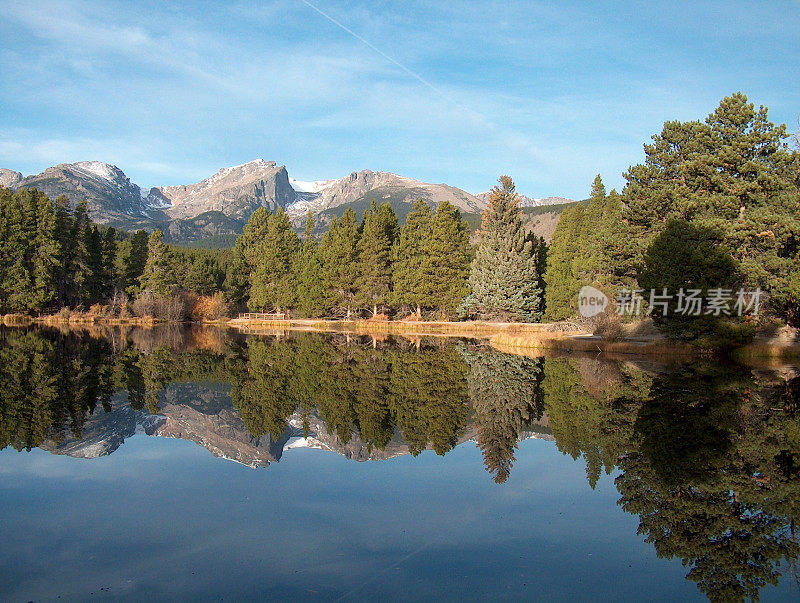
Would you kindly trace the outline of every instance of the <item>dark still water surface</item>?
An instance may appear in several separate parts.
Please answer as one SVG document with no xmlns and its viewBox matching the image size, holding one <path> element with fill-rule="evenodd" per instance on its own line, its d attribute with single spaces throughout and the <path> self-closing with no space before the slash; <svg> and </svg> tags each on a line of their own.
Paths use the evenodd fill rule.
<svg viewBox="0 0 800 603">
<path fill-rule="evenodd" d="M 329 336 L 303 333 L 241 337 L 210 330 L 75 332 L 0 330 L 0 600 L 152 599 L 251 600 L 567 599 L 572 600 L 795 600 L 800 596 L 796 520 L 800 503 L 800 370 L 792 366 L 745 367 L 720 363 L 682 365 L 636 358 L 620 362 L 584 356 L 532 358 L 501 353 L 480 341 Z"/>
</svg>

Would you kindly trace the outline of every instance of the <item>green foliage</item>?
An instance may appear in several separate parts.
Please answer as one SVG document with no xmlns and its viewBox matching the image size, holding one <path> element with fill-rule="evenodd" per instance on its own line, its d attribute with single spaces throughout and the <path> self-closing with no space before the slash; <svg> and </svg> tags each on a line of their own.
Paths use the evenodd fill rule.
<svg viewBox="0 0 800 603">
<path fill-rule="evenodd" d="M 312 317 L 325 316 L 330 306 L 329 294 L 324 281 L 323 265 L 320 257 L 319 242 L 314 236 L 314 222 L 313 217 L 309 211 L 306 225 L 303 244 L 295 265 L 296 276 L 298 289 L 297 293 L 298 309 L 303 316 Z"/>
<path fill-rule="evenodd" d="M 476 415 L 475 425 L 478 433 L 478 444 L 482 451 L 486 470 L 494 475 L 495 483 L 504 483 L 509 478 L 514 461 L 519 437 L 524 430 L 533 428 L 532 424 L 543 417 L 544 408 L 541 387 L 544 359 L 533 359 L 483 350 L 473 350 L 465 348 L 461 352 L 469 367 L 468 381 L 470 398 Z"/>
<path fill-rule="evenodd" d="M 249 306 L 252 310 L 261 311 L 268 309 L 284 309 L 296 306 L 296 293 L 297 287 L 293 265 L 300 248 L 299 238 L 292 228 L 287 215 L 281 207 L 274 215 L 268 215 L 262 237 L 255 242 L 252 249 L 247 252 L 250 258 L 247 262 L 251 265 Z"/>
<path fill-rule="evenodd" d="M 156 229 L 148 238 L 147 250 L 147 260 L 142 274 L 139 279 L 140 290 L 149 291 L 163 297 L 170 296 L 174 291 L 177 285 L 177 281 L 174 272 L 168 246 L 163 241 L 163 236 L 160 230 Z"/>
<path fill-rule="evenodd" d="M 133 234 L 129 240 L 124 242 L 119 251 L 121 259 L 121 265 L 120 270 L 122 277 L 122 287 L 127 293 L 132 294 L 137 293 L 139 286 L 139 280 L 143 272 L 147 261 L 148 253 L 148 234 L 143 230 L 138 230 Z"/>
<path fill-rule="evenodd" d="M 492 189 L 487 207 L 483 213 L 478 247 L 470 271 L 469 282 L 471 293 L 464 303 L 462 310 L 464 315 L 528 322 L 535 322 L 541 320 L 542 298 L 543 293 L 539 286 L 540 276 L 537 272 L 537 260 L 533 242 L 527 238 L 523 225 L 514 184 L 508 176 L 502 176 L 499 185 Z"/>
<path fill-rule="evenodd" d="M 364 214 L 357 248 L 358 254 L 358 272 L 356 285 L 359 304 L 364 304 L 371 308 L 373 315 L 377 315 L 378 308 L 388 303 L 392 285 L 391 251 L 398 227 L 396 215 L 387 203 L 379 208 L 374 200 L 372 206 Z"/>
<path fill-rule="evenodd" d="M 340 220 L 334 219 L 328 231 L 322 238 L 320 249 L 320 257 L 322 261 L 323 277 L 326 288 L 329 292 L 332 306 L 336 309 L 345 313 L 346 317 L 350 317 L 355 309 L 356 295 L 358 291 L 357 279 L 359 275 L 357 262 L 358 256 L 359 230 L 354 211 L 348 209 L 342 216 Z"/>
<path fill-rule="evenodd" d="M 722 287 L 735 294 L 742 280 L 738 265 L 716 231 L 675 218 L 671 218 L 662 232 L 654 239 L 644 255 L 643 265 L 638 277 L 639 284 L 646 291 L 675 293 L 665 308 L 654 304 L 651 315 L 656 325 L 666 332 L 683 339 L 695 340 L 702 336 L 731 335 L 731 329 L 723 327 L 727 323 L 740 322 L 744 319 L 721 314 L 707 314 L 707 308 L 703 308 L 700 316 L 681 311 L 679 304 L 686 306 L 686 302 L 678 296 L 679 292 L 699 291 L 702 298 L 707 298 L 712 290 Z M 731 344 L 742 343 L 734 339 L 723 343 Z M 731 311 L 735 312 L 731 301 Z"/>
<path fill-rule="evenodd" d="M 431 221 L 431 230 L 427 248 L 426 266 L 427 277 L 431 284 L 430 294 L 432 305 L 440 308 L 447 319 L 455 315 L 460 304 L 469 293 L 468 280 L 473 253 L 469 240 L 469 233 L 459 210 L 445 200 L 439 206 Z"/>
<path fill-rule="evenodd" d="M 433 213 L 429 205 L 421 199 L 417 199 L 400 232 L 392 252 L 393 264 L 393 274 L 395 289 L 394 295 L 395 303 L 414 307 L 420 316 L 422 307 L 428 307 L 436 303 L 431 297 L 431 285 L 428 273 L 422 268 L 428 261 L 427 252 L 430 236 Z"/>
<path fill-rule="evenodd" d="M 578 292 L 584 285 L 591 285 L 604 291 L 611 299 L 615 299 L 620 289 L 634 287 L 637 259 L 630 227 L 623 220 L 623 201 L 620 195 L 613 190 L 607 196 L 600 174 L 593 181 L 591 196 L 586 204 L 577 204 L 564 211 L 554 233 L 547 258 L 547 271 L 544 279 L 546 284 L 546 317 L 551 320 L 564 320 L 576 316 Z"/>
<path fill-rule="evenodd" d="M 776 126 L 768 120 L 766 107 L 756 109 L 743 94 L 737 93 L 722 100 L 718 108 L 703 122 L 667 122 L 659 135 L 653 137 L 653 143 L 645 146 L 646 159 L 644 164 L 631 167 L 625 175 L 628 183 L 624 192 L 627 205 L 624 216 L 634 229 L 642 253 L 666 226 L 669 218 L 676 218 L 716 232 L 721 243 L 727 247 L 738 264 L 744 285 L 750 288 L 761 287 L 771 298 L 770 309 L 781 317 L 791 318 L 791 305 L 786 298 L 800 255 L 800 193 L 798 189 L 799 154 L 789 151 L 784 142 L 786 131 L 784 125 Z"/>
</svg>

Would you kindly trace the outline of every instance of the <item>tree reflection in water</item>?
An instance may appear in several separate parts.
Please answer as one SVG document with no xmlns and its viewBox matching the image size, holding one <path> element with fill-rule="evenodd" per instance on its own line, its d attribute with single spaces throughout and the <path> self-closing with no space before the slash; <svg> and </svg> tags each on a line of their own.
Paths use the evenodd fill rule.
<svg viewBox="0 0 800 603">
<path fill-rule="evenodd" d="M 613 363 L 589 358 L 529 358 L 500 353 L 476 342 L 373 340 L 368 338 L 303 334 L 277 338 L 231 337 L 209 330 L 94 333 L 2 329 L 0 337 L 0 445 L 29 450 L 81 439 L 86 425 L 112 408 L 112 400 L 124 394 L 133 412 L 160 413 L 168 386 L 179 383 L 222 383 L 230 386 L 230 403 L 253 440 L 286 441 L 292 416 L 307 437 L 314 421 L 323 423 L 329 448 L 350 455 L 358 448 L 370 459 L 432 450 L 441 456 L 466 439 L 478 442 L 487 470 L 499 485 L 510 479 L 520 441 L 531 434 L 552 438 L 561 452 L 585 463 L 588 484 L 594 488 L 602 474 L 614 474 L 622 509 L 639 517 L 639 531 L 660 557 L 681 559 L 698 588 L 712 600 L 756 599 L 762 586 L 776 583 L 787 563 L 793 566 L 799 550 L 793 523 L 800 500 L 800 382 L 795 369 L 754 369 L 721 363 L 668 366 L 642 362 Z"/>
</svg>

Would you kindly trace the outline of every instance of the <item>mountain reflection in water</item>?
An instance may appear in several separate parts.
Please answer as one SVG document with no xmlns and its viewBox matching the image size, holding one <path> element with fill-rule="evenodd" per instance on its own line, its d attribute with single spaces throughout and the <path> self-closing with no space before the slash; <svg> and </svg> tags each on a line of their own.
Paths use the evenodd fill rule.
<svg viewBox="0 0 800 603">
<path fill-rule="evenodd" d="M 500 485 L 511 479 L 519 443 L 526 438 L 552 439 L 561 452 L 585 463 L 587 482 L 593 489 L 602 473 L 614 474 L 621 508 L 639 517 L 639 532 L 662 558 L 680 558 L 699 590 L 713 600 L 757 598 L 764 585 L 795 579 L 798 544 L 793 522 L 800 504 L 800 371 L 793 367 L 751 368 L 721 363 L 666 364 L 645 360 L 614 362 L 585 356 L 534 358 L 500 353 L 482 342 L 463 340 L 386 338 L 302 333 L 261 337 L 233 336 L 215 329 L 166 329 L 63 332 L 51 330 L 0 330 L 0 449 L 10 446 L 20 451 L 37 448 L 85 459 L 111 454 L 135 433 L 192 440 L 217 455 L 253 467 L 266 466 L 299 447 L 320 448 L 358 461 L 385 460 L 430 449 L 441 456 L 469 439 L 480 448 L 487 473 Z"/>
</svg>

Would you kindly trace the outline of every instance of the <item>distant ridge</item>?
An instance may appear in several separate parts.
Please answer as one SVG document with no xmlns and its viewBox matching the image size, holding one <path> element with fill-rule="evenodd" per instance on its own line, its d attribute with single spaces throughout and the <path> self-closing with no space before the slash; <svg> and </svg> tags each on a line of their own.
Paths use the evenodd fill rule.
<svg viewBox="0 0 800 603">
<path fill-rule="evenodd" d="M 485 208 L 488 192 L 474 195 L 450 185 L 428 183 L 392 173 L 361 170 L 339 179 L 306 181 L 290 178 L 286 167 L 275 162 L 256 159 L 240 165 L 222 168 L 212 175 L 196 183 L 175 186 L 153 187 L 145 191 L 131 181 L 118 166 L 98 161 L 87 161 L 61 164 L 48 168 L 41 173 L 25 177 L 19 172 L 0 168 L 0 185 L 10 189 L 37 188 L 53 198 L 65 195 L 73 207 L 83 200 L 87 202 L 90 216 L 97 222 L 126 230 L 144 229 L 149 231 L 160 228 L 169 242 L 185 244 L 201 244 L 205 241 L 229 241 L 239 234 L 252 213 L 261 206 L 271 211 L 284 208 L 297 228 L 301 227 L 309 211 L 316 217 L 318 231 L 325 230 L 329 222 L 349 206 L 362 214 L 372 201 L 389 203 L 403 221 L 415 200 L 422 198 L 434 207 L 446 200 L 466 214 L 478 214 Z M 540 199 L 521 196 L 521 206 L 528 207 L 571 202 L 559 197 Z"/>
</svg>

